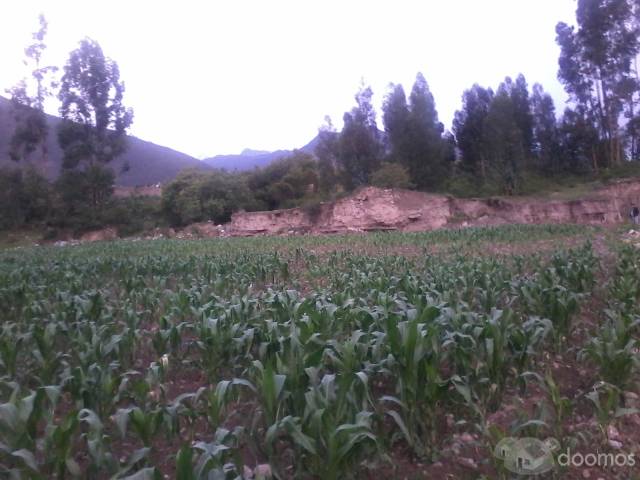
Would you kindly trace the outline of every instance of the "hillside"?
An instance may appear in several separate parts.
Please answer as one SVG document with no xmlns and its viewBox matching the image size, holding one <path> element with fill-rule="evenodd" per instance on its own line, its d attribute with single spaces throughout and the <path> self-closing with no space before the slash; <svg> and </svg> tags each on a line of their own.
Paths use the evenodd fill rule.
<svg viewBox="0 0 640 480">
<path fill-rule="evenodd" d="M 269 152 L 247 149 L 239 154 L 219 155 L 205 159 L 202 161 L 215 168 L 224 169 L 230 171 L 243 171 L 250 170 L 256 167 L 263 167 L 278 159 L 285 157 L 293 153 L 293 150 L 280 150 Z M 317 143 L 318 137 L 316 136 L 308 143 L 297 150 L 305 153 L 312 154 Z"/>
<path fill-rule="evenodd" d="M 120 186 L 132 186 L 156 184 L 168 181 L 175 177 L 179 171 L 188 168 L 195 168 L 210 169 L 208 165 L 189 155 L 135 137 L 129 136 L 129 147 L 126 153 L 109 164 L 117 175 L 116 184 Z M 57 142 L 56 131 L 61 119 L 47 114 L 47 122 L 49 126 L 48 148 L 49 152 L 49 159 L 44 165 L 35 154 L 29 161 L 33 163 L 50 179 L 55 179 L 61 170 L 62 152 Z M 9 158 L 8 153 L 9 142 L 14 130 L 15 124 L 10 100 L 0 97 L 0 167 L 5 166 L 13 167 L 28 164 L 29 162 L 16 163 Z M 124 165 L 129 165 L 129 171 L 123 171 Z"/>
</svg>

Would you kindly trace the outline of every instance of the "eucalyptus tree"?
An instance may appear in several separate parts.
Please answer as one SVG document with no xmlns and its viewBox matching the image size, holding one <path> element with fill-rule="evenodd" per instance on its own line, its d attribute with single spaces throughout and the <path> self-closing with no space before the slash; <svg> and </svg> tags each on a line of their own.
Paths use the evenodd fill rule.
<svg viewBox="0 0 640 480">
<path fill-rule="evenodd" d="M 372 103 L 373 92 L 371 88 L 363 85 L 355 96 L 356 106 L 350 111 L 343 114 L 344 125 L 339 137 L 337 158 L 341 171 L 343 184 L 347 190 L 352 189 L 358 186 L 368 184 L 371 173 L 375 171 L 380 164 L 383 154 L 383 145 L 376 121 L 376 113 Z"/>
<path fill-rule="evenodd" d="M 109 188 L 105 188 L 105 179 L 108 175 L 104 171 L 107 164 L 126 150 L 126 132 L 133 120 L 133 112 L 123 104 L 125 85 L 120 79 L 120 71 L 116 62 L 105 56 L 99 44 L 91 39 L 83 39 L 76 50 L 72 51 L 64 69 L 59 95 L 61 103 L 60 113 L 64 120 L 60 125 L 58 132 L 59 143 L 64 153 L 63 160 L 63 169 L 83 169 L 90 184 L 91 205 L 97 206 L 108 196 Z M 113 183 L 113 174 L 111 174 L 111 186 Z"/>
<path fill-rule="evenodd" d="M 9 155 L 12 160 L 17 161 L 29 159 L 35 152 L 39 150 L 41 162 L 46 162 L 48 154 L 47 141 L 49 128 L 44 110 L 45 102 L 52 94 L 57 85 L 55 79 L 55 74 L 58 70 L 56 66 L 43 65 L 43 55 L 46 49 L 45 38 L 47 34 L 48 24 L 44 16 L 39 15 L 39 29 L 32 34 L 33 42 L 24 49 L 25 58 L 24 63 L 31 70 L 29 78 L 24 78 L 16 85 L 7 91 L 11 97 L 15 122 L 15 127 L 9 143 Z"/>
<path fill-rule="evenodd" d="M 598 141 L 592 147 L 593 168 L 614 166 L 622 162 L 624 146 L 624 132 L 620 125 L 624 113 L 636 117 L 633 108 L 638 98 L 638 77 L 633 67 L 640 48 L 639 36 L 640 28 L 634 10 L 638 8 L 634 0 L 579 0 L 576 13 L 577 26 L 570 26 L 562 21 L 556 28 L 556 39 L 561 49 L 558 76 L 574 104 L 578 107 L 574 111 L 581 116 L 581 122 L 593 124 L 598 134 Z"/>
<path fill-rule="evenodd" d="M 418 73 L 407 102 L 402 85 L 392 85 L 383 105 L 383 118 L 386 132 L 390 145 L 392 159 L 404 165 L 408 171 L 412 182 L 419 188 L 428 189 L 440 185 L 447 176 L 448 170 L 449 144 L 443 137 L 444 127 L 438 118 L 434 97 L 424 76 Z"/>
</svg>

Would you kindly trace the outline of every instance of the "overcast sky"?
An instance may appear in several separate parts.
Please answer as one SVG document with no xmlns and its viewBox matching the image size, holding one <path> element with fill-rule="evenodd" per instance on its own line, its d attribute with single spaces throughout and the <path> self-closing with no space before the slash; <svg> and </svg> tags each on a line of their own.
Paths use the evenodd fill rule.
<svg viewBox="0 0 640 480">
<path fill-rule="evenodd" d="M 374 88 L 379 123 L 382 127 L 380 106 L 389 82 L 402 83 L 408 93 L 418 70 L 424 74 L 434 94 L 441 121 L 449 128 L 455 110 L 460 107 L 462 91 L 475 83 L 495 88 L 505 76 L 523 72 L 529 83 L 540 82 L 553 96 L 560 112 L 567 97 L 556 79 L 558 52 L 554 29 L 558 21 L 574 23 L 576 0 L 460 0 L 386 1 L 326 0 L 318 1 L 232 0 L 226 1 L 6 0 L 2 3 L 0 35 L 0 95 L 24 75 L 23 49 L 30 41 L 41 11 L 49 20 L 47 63 L 62 66 L 80 39 L 88 36 L 100 42 L 106 55 L 118 62 L 126 86 L 125 103 L 136 111 L 131 134 L 201 158 L 218 154 L 239 152 L 245 147 L 268 150 L 299 147 L 314 137 L 326 114 L 340 127 L 343 112 L 353 107 L 353 97 L 362 79 Z"/>
</svg>

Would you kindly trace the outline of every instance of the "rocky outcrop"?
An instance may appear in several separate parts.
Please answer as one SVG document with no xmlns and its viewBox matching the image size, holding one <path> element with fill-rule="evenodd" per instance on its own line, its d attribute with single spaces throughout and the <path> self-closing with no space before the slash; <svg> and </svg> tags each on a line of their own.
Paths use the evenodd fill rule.
<svg viewBox="0 0 640 480">
<path fill-rule="evenodd" d="M 241 236 L 249 236 L 263 234 L 271 234 L 292 233 L 297 231 L 304 232 L 311 230 L 314 226 L 312 215 L 300 208 L 293 209 L 258 212 L 239 212 L 232 215 L 231 221 L 226 230 L 230 235 Z"/>
<path fill-rule="evenodd" d="M 640 180 L 627 180 L 616 182 L 595 192 L 587 198 L 569 201 L 513 198 L 460 199 L 447 196 L 402 190 L 380 189 L 373 187 L 364 188 L 348 197 L 312 208 L 298 208 L 265 212 L 238 212 L 233 215 L 230 223 L 224 227 L 225 235 L 239 236 L 296 234 L 303 233 L 338 233 L 395 230 L 406 231 L 423 231 L 447 227 L 484 226 L 519 223 L 549 223 L 614 224 L 625 220 L 631 203 L 640 204 Z"/>
<path fill-rule="evenodd" d="M 603 199 L 584 200 L 536 202 L 510 201 L 491 199 L 485 200 L 453 200 L 456 212 L 465 220 L 457 223 L 464 225 L 494 225 L 510 223 L 534 224 L 541 223 L 613 224 L 622 221 L 624 213 L 621 206 L 629 202 Z"/>
<path fill-rule="evenodd" d="M 319 234 L 380 231 L 425 231 L 448 227 L 490 226 L 506 224 L 567 223 L 605 225 L 620 223 L 626 220 L 631 204 L 640 205 L 640 178 L 614 182 L 579 200 L 550 200 L 518 197 L 506 198 L 464 199 L 405 190 L 381 189 L 373 187 L 364 188 L 349 196 L 336 201 L 312 207 L 260 212 L 240 212 L 233 214 L 230 223 L 223 225 L 205 222 L 190 225 L 177 232 L 172 229 L 155 229 L 144 238 L 199 238 L 237 236 Z M 102 230 L 86 233 L 80 238 L 81 242 L 117 239 L 117 231 L 111 227 Z"/>
<path fill-rule="evenodd" d="M 91 231 L 84 234 L 80 238 L 80 242 L 112 241 L 118 238 L 117 229 L 110 227 L 99 230 Z"/>
</svg>

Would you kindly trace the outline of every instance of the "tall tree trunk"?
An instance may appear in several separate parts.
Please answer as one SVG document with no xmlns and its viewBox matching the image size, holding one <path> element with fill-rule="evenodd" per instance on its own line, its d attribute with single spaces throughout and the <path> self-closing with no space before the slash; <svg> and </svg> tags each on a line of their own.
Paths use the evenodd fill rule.
<svg viewBox="0 0 640 480">
<path fill-rule="evenodd" d="M 599 132 L 603 137 L 608 139 L 606 129 L 606 120 L 605 109 L 603 103 L 604 92 L 601 88 L 601 82 L 599 79 L 594 83 L 597 97 L 597 110 L 595 118 L 599 118 Z"/>
<path fill-rule="evenodd" d="M 602 77 L 600 70 L 598 70 L 598 75 L 599 77 L 596 83 L 596 87 L 598 94 L 598 102 L 600 106 L 601 122 L 602 131 L 604 135 L 604 139 L 607 144 L 605 157 L 607 162 L 607 166 L 612 166 L 615 162 L 615 146 L 613 126 L 609 104 L 610 104 L 605 83 Z"/>
</svg>

